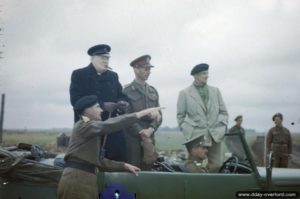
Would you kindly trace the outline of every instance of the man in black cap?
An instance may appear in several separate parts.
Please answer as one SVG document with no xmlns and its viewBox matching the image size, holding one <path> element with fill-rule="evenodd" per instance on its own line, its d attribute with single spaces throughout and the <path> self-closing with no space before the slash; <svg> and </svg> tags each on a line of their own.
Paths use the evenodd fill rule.
<svg viewBox="0 0 300 199">
<path fill-rule="evenodd" d="M 109 62 L 111 47 L 105 44 L 102 44 L 91 47 L 87 52 L 91 57 L 91 63 L 86 67 L 78 69 L 73 71 L 71 78 L 70 93 L 71 104 L 74 106 L 78 99 L 84 96 L 91 95 L 96 95 L 99 101 L 103 101 L 105 106 L 114 105 L 115 102 L 119 106 L 110 106 L 113 107 L 119 107 L 118 109 L 114 109 L 105 107 L 103 108 L 106 110 L 110 109 L 110 111 L 104 111 L 102 114 L 102 119 L 105 120 L 110 117 L 114 117 L 121 114 L 128 104 L 125 97 L 122 92 L 122 87 L 119 81 L 117 73 L 110 71 Z M 107 136 L 106 144 L 105 145 L 106 153 L 105 155 L 107 158 L 119 161 L 126 161 L 126 144 L 124 132 L 121 130 L 114 134 Z M 74 118 L 75 122 L 79 120 L 79 115 L 74 112 Z"/>
<path fill-rule="evenodd" d="M 144 116 L 148 116 L 155 120 L 160 120 L 160 114 L 159 112 L 160 108 L 152 108 L 142 111 L 130 114 L 128 114 L 109 119 L 105 121 L 101 121 L 101 115 L 102 110 L 100 106 L 98 98 L 94 95 L 86 96 L 79 99 L 74 105 L 74 110 L 80 115 L 80 120 L 75 123 L 69 145 L 64 160 L 65 158 L 66 165 L 59 183 L 58 190 L 58 199 L 94 199 L 98 198 L 97 175 L 98 171 L 129 171 L 137 175 L 137 173 L 140 169 L 124 162 L 119 162 L 107 159 L 103 157 L 100 149 L 103 142 L 100 142 L 100 137 L 113 133 L 134 123 Z"/>
<path fill-rule="evenodd" d="M 276 167 L 287 168 L 288 166 L 288 161 L 290 157 L 291 159 L 292 149 L 292 139 L 289 130 L 282 125 L 283 115 L 280 113 L 276 113 L 272 118 L 275 124 L 275 127 L 271 128 L 268 133 L 266 139 L 266 146 L 267 154 L 268 156 L 271 151 L 273 152 L 274 162 L 273 164 L 275 168 Z"/>
<path fill-rule="evenodd" d="M 152 119 L 148 117 L 144 117 L 136 123 L 127 129 L 126 137 L 127 145 L 127 158 L 128 162 L 142 168 L 142 170 L 150 170 L 152 163 L 156 160 L 155 156 L 154 139 L 154 134 L 158 128 L 161 124 L 162 120 L 158 121 Z M 128 98 L 129 103 L 129 107 L 128 111 L 133 112 L 140 111 L 150 107 L 159 107 L 159 96 L 157 90 L 146 82 L 148 80 L 151 70 L 154 66 L 150 63 L 151 57 L 148 55 L 144 55 L 137 58 L 130 63 L 131 68 L 132 67 L 135 74 L 135 78 L 134 81 L 124 87 L 123 92 Z"/>
<path fill-rule="evenodd" d="M 211 146 L 208 154 L 209 168 L 210 172 L 216 172 L 222 164 L 223 159 L 221 153 L 221 142 L 223 139 L 227 129 L 228 119 L 228 113 L 224 103 L 220 92 L 218 88 L 207 85 L 208 73 L 209 65 L 204 63 L 195 66 L 190 73 L 194 78 L 193 84 L 186 88 L 180 91 L 177 103 L 177 118 L 178 124 L 186 139 L 188 140 L 199 135 L 204 135 L 207 143 Z"/>
<path fill-rule="evenodd" d="M 186 147 L 189 154 L 188 158 L 185 164 L 185 169 L 187 172 L 196 173 L 206 173 L 208 172 L 207 167 L 207 162 L 205 161 L 207 158 L 208 149 L 210 145 L 207 143 L 206 143 L 204 139 L 205 139 L 204 135 L 199 135 L 186 141 L 184 144 Z"/>
</svg>

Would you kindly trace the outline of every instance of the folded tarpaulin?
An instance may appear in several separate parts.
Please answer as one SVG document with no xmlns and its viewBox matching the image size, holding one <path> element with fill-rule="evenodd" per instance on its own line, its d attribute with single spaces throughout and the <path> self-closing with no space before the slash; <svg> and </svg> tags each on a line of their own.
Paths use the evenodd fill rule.
<svg viewBox="0 0 300 199">
<path fill-rule="evenodd" d="M 0 147 L 0 178 L 5 179 L 6 181 L 27 183 L 28 184 L 34 184 L 57 185 L 59 181 L 63 169 L 60 167 L 48 165 L 37 161 L 26 159 L 28 155 L 27 151 L 23 153 L 18 153 L 4 149 L 4 148 Z"/>
</svg>

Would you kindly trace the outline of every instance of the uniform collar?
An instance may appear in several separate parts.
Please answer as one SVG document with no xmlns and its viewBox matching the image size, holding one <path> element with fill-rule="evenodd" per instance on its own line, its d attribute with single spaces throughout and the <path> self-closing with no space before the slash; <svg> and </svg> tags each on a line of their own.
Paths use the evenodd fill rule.
<svg viewBox="0 0 300 199">
<path fill-rule="evenodd" d="M 234 126 L 238 129 L 241 129 L 243 127 L 236 125 Z"/>
<path fill-rule="evenodd" d="M 147 84 L 146 82 L 141 82 L 135 79 L 134 78 L 133 84 L 138 87 L 143 88 L 148 85 Z"/>
<path fill-rule="evenodd" d="M 283 129 L 283 126 L 275 126 L 275 128 L 279 129 Z"/>
<path fill-rule="evenodd" d="M 189 154 L 188 160 L 189 158 L 189 160 L 194 162 L 197 163 L 201 163 L 202 165 L 203 160 L 199 158 L 197 158 Z"/>
<path fill-rule="evenodd" d="M 86 123 L 90 121 L 92 120 L 90 118 L 85 116 L 81 116 L 82 121 Z"/>
<path fill-rule="evenodd" d="M 134 83 L 140 85 L 140 86 L 144 86 L 148 83 L 140 81 L 136 79 L 134 79 Z"/>
</svg>

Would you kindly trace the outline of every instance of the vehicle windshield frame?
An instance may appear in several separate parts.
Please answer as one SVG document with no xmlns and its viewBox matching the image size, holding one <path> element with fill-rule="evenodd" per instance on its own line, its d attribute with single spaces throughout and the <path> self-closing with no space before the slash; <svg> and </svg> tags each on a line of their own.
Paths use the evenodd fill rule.
<svg viewBox="0 0 300 199">
<path fill-rule="evenodd" d="M 226 133 L 225 136 L 235 136 L 239 137 L 240 142 L 242 145 L 246 156 L 248 161 L 249 161 L 250 166 L 252 169 L 256 180 L 259 185 L 259 186 L 263 187 L 264 185 L 264 183 L 262 178 L 258 171 L 257 167 L 254 161 L 253 157 L 251 153 L 248 145 L 245 138 L 245 133 L 244 133 L 240 131 L 239 132 L 231 133 Z"/>
</svg>

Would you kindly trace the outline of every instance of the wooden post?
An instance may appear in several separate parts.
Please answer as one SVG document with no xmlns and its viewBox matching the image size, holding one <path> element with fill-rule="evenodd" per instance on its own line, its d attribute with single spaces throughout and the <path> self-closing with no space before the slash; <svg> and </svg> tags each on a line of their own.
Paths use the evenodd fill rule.
<svg viewBox="0 0 300 199">
<path fill-rule="evenodd" d="M 4 114 L 5 97 L 5 94 L 2 94 L 1 97 L 1 105 L 0 120 L 0 143 L 2 143 L 3 128 Z"/>
</svg>

